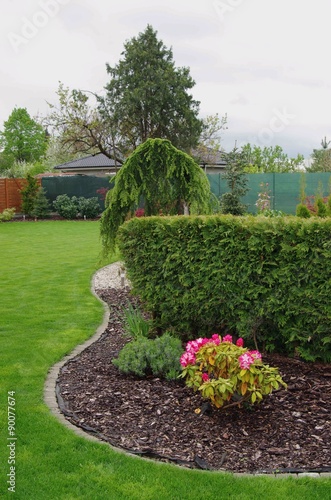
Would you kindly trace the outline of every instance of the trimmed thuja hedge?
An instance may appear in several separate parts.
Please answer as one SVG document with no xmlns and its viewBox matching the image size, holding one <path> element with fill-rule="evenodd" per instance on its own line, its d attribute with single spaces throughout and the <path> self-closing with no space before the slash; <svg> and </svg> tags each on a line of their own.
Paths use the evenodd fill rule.
<svg viewBox="0 0 331 500">
<path fill-rule="evenodd" d="M 222 216 L 132 218 L 120 228 L 119 243 L 134 290 L 145 302 L 148 309 L 152 312 L 157 326 L 164 330 L 171 328 L 185 339 L 217 332 L 227 331 L 255 342 L 260 349 L 273 350 L 299 356 L 306 360 L 331 361 L 331 219 L 311 219 L 305 220 L 294 217 L 279 218 Z"/>
</svg>

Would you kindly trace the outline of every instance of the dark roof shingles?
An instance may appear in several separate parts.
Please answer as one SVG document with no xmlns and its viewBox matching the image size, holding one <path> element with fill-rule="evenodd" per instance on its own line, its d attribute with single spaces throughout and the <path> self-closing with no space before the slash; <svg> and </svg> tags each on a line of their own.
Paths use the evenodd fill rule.
<svg viewBox="0 0 331 500">
<path fill-rule="evenodd" d="M 72 169 L 89 168 L 87 169 L 94 168 L 107 168 L 114 167 L 115 163 L 113 159 L 108 158 L 107 156 L 102 153 L 97 153 L 99 154 L 92 155 L 75 160 L 58 165 L 53 168 L 61 170 L 64 169 Z"/>
</svg>

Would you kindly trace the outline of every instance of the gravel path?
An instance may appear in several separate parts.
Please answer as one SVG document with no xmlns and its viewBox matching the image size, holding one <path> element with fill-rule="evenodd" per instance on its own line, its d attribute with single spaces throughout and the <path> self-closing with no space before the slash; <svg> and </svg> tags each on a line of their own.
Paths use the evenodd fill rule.
<svg viewBox="0 0 331 500">
<path fill-rule="evenodd" d="M 126 276 L 124 265 L 122 262 L 117 262 L 106 266 L 97 271 L 94 276 L 93 283 L 93 287 L 95 291 L 97 290 L 111 288 L 115 288 L 119 289 L 128 286 L 132 286 Z"/>
</svg>

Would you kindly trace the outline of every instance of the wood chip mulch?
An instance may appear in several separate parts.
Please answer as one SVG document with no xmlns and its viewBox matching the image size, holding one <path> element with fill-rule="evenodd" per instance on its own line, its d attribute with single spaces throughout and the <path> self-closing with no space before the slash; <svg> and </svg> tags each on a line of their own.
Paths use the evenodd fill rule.
<svg viewBox="0 0 331 500">
<path fill-rule="evenodd" d="M 142 379 L 121 374 L 111 362 L 129 339 L 123 335 L 123 310 L 130 300 L 133 304 L 138 300 L 131 296 L 129 288 L 97 290 L 99 295 L 109 306 L 111 311 L 109 324 L 101 338 L 62 368 L 57 383 L 58 404 L 68 420 L 115 446 L 136 454 L 179 464 L 187 467 L 238 472 L 299 472 L 304 471 L 331 472 L 331 364 L 307 363 L 273 354 L 263 355 L 263 361 L 273 366 L 277 366 L 288 388 L 279 390 L 263 400 L 261 404 L 250 409 L 230 408 L 224 411 L 209 407 L 201 397 L 185 386 L 182 380 L 170 382 L 157 378 Z M 194 412 L 198 408 L 203 410 L 198 414 Z"/>
</svg>

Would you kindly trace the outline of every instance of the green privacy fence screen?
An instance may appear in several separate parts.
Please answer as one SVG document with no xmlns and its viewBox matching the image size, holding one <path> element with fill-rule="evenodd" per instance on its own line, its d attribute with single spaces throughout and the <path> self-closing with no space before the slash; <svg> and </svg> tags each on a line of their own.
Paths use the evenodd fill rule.
<svg viewBox="0 0 331 500">
<path fill-rule="evenodd" d="M 280 173 L 258 174 L 247 174 L 249 190 L 242 200 L 247 206 L 247 211 L 253 214 L 257 212 L 256 202 L 258 198 L 258 195 L 261 190 L 261 183 L 268 184 L 268 188 L 270 196 L 270 207 L 275 210 L 279 210 L 287 214 L 295 214 L 297 205 L 300 201 L 301 186 L 304 178 L 306 196 L 315 196 L 320 189 L 323 196 L 328 196 L 331 191 L 331 173 L 325 173 Z M 222 178 L 222 174 L 207 174 L 211 187 L 212 192 L 219 198 L 223 194 L 229 190 L 226 181 Z"/>
<path fill-rule="evenodd" d="M 101 207 L 104 208 L 104 196 L 102 191 L 111 187 L 108 177 L 102 177 L 83 175 L 71 175 L 69 176 L 43 177 L 42 180 L 42 186 L 46 191 L 46 195 L 50 202 L 54 202 L 58 195 L 66 194 L 70 197 L 74 196 L 87 198 L 98 197 Z M 96 192 L 101 189 L 101 192 Z"/>
<path fill-rule="evenodd" d="M 258 195 L 261 190 L 260 183 L 267 183 L 271 198 L 271 208 L 289 214 L 295 214 L 297 204 L 300 202 L 300 196 L 302 180 L 304 177 L 305 185 L 305 192 L 307 196 L 312 196 L 317 194 L 318 190 L 322 190 L 324 196 L 328 196 L 331 191 L 331 173 L 271 173 L 269 174 L 247 174 L 249 190 L 242 201 L 247 205 L 248 212 L 252 213 L 256 213 L 256 203 Z M 70 197 L 75 196 L 82 196 L 88 198 L 97 196 L 103 209 L 104 207 L 102 192 L 97 193 L 98 190 L 104 190 L 112 187 L 109 182 L 109 178 L 84 175 L 71 175 L 69 176 L 42 177 L 42 186 L 46 191 L 47 198 L 52 202 L 61 194 L 66 194 Z M 228 191 L 227 182 L 222 178 L 222 174 L 207 174 L 211 187 L 212 192 L 219 198 L 223 194 Z"/>
</svg>

